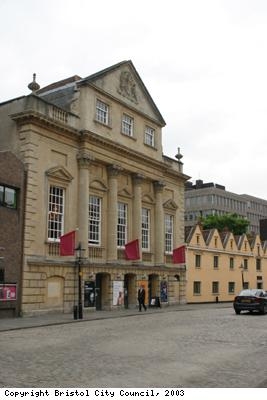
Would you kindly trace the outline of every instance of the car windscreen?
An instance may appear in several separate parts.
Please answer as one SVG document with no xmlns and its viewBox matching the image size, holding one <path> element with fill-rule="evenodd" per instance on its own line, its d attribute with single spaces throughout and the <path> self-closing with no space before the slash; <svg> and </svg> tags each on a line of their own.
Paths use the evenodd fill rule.
<svg viewBox="0 0 267 400">
<path fill-rule="evenodd" d="M 258 295 L 257 292 L 258 292 L 257 290 L 249 289 L 244 289 L 246 290 L 242 290 L 239 294 L 239 296 L 253 296 Z"/>
</svg>

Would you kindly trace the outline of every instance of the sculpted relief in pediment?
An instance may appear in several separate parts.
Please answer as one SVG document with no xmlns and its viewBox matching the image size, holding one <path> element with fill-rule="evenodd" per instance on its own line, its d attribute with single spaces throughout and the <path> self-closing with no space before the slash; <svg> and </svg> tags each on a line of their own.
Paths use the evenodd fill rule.
<svg viewBox="0 0 267 400">
<path fill-rule="evenodd" d="M 138 104 L 138 101 L 136 91 L 136 84 L 134 79 L 132 75 L 129 71 L 125 70 L 121 72 L 120 77 L 120 82 L 118 90 L 118 93 L 132 101 L 136 104 Z"/>
</svg>

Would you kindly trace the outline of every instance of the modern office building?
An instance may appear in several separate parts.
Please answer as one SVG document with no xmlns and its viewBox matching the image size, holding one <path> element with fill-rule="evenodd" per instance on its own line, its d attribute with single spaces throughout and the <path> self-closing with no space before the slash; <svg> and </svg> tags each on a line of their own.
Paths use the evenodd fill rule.
<svg viewBox="0 0 267 400">
<path fill-rule="evenodd" d="M 241 195 L 230 192 L 228 192 L 224 186 L 212 183 L 205 183 L 201 180 L 197 180 L 195 184 L 191 182 L 186 182 L 185 191 L 185 226 L 193 226 L 198 222 L 199 218 L 209 215 L 222 215 L 228 213 L 234 213 L 241 217 L 249 219 L 250 224 L 247 232 L 258 234 L 260 233 L 260 220 L 267 218 L 267 201 L 262 199 L 245 194 L 241 194 Z"/>
<path fill-rule="evenodd" d="M 32 93 L 0 104 L 0 149 L 11 152 L 21 163 L 26 172 L 24 225 L 21 237 L 23 254 L 21 290 L 22 294 L 21 310 L 23 315 L 55 311 L 69 312 L 78 305 L 84 311 L 136 306 L 138 288 L 141 283 L 147 290 L 147 303 L 156 296 L 165 304 L 185 302 L 185 266 L 173 264 L 172 257 L 173 250 L 184 243 L 184 186 L 188 176 L 183 173 L 183 165 L 178 151 L 177 159 L 162 155 L 162 128 L 166 125 L 163 118 L 131 61 L 124 61 L 85 78 L 74 76 L 40 89 L 35 77 L 29 87 Z M 60 255 L 61 236 L 70 234 L 71 255 Z M 10 239 L 4 243 L 6 253 L 12 254 L 14 241 Z M 8 221 L 6 216 L 0 223 L 4 230 Z"/>
</svg>

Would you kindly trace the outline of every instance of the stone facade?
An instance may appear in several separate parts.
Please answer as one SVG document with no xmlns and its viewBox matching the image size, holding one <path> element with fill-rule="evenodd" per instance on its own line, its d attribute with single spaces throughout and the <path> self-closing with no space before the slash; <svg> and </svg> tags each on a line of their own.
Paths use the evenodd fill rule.
<svg viewBox="0 0 267 400">
<path fill-rule="evenodd" d="M 27 183 L 25 201 L 24 251 L 21 314 L 32 314 L 53 311 L 69 312 L 79 300 L 77 296 L 81 294 L 84 311 L 122 307 L 135 307 L 137 290 L 141 282 L 147 287 L 147 302 L 158 295 L 165 304 L 185 302 L 185 267 L 172 264 L 172 249 L 184 243 L 184 184 L 188 177 L 184 174 L 182 162 L 162 155 L 162 128 L 166 124 L 131 61 L 125 61 L 83 79 L 76 76 L 49 86 L 27 96 L 4 103 L 0 106 L 0 118 L 2 122 L 0 133 L 0 145 L 20 158 L 27 172 Z M 60 236 L 71 231 L 76 231 L 76 247 L 79 243 L 82 249 L 81 256 L 60 256 Z M 125 245 L 138 238 L 140 258 L 132 260 L 125 259 Z M 118 295 L 125 297 L 122 302 L 114 298 Z M 166 232 L 169 240 L 168 248 L 166 242 Z"/>
</svg>

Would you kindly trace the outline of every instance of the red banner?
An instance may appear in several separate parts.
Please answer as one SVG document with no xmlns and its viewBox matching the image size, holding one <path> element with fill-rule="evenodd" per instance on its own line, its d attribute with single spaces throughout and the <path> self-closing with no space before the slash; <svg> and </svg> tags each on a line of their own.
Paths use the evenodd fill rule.
<svg viewBox="0 0 267 400">
<path fill-rule="evenodd" d="M 71 231 L 71 232 L 65 234 L 60 237 L 60 256 L 73 256 L 75 253 L 75 231 Z"/>
<path fill-rule="evenodd" d="M 185 262 L 185 254 L 186 246 L 184 245 L 173 250 L 173 263 L 178 264 L 184 264 Z"/>
<path fill-rule="evenodd" d="M 139 240 L 137 239 L 135 240 L 134 240 L 125 244 L 125 255 L 127 260 L 138 260 L 140 259 L 139 248 Z"/>
</svg>

